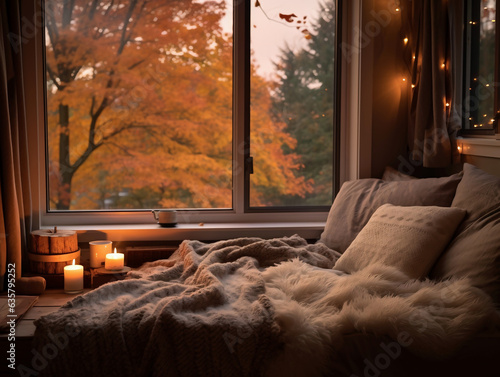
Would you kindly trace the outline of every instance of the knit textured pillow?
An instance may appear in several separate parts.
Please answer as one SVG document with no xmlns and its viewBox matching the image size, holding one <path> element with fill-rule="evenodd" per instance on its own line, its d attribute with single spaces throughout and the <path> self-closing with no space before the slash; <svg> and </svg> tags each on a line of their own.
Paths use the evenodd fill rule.
<svg viewBox="0 0 500 377">
<path fill-rule="evenodd" d="M 427 275 L 438 257 L 449 243 L 457 227 L 464 218 L 466 211 L 458 208 L 451 208 L 432 206 L 420 206 L 404 207 L 385 204 L 377 210 L 349 247 L 336 263 L 334 269 L 350 273 L 357 271 L 373 263 L 379 263 L 397 268 L 411 278 L 421 278 Z"/>
</svg>

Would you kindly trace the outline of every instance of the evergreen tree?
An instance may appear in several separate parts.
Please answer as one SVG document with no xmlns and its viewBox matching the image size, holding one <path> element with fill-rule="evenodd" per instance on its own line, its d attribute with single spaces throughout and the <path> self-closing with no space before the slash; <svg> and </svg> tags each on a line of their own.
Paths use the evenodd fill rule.
<svg viewBox="0 0 500 377">
<path fill-rule="evenodd" d="M 311 32 L 308 36 L 308 45 L 297 53 L 287 46 L 283 49 L 279 62 L 275 65 L 281 78 L 274 97 L 273 112 L 275 121 L 286 123 L 285 131 L 298 141 L 293 153 L 302 156 L 302 166 L 296 174 L 304 177 L 306 181 L 314 180 L 313 191 L 307 194 L 305 198 L 300 200 L 300 204 L 313 205 L 330 205 L 332 200 L 333 148 L 333 130 L 335 119 L 334 95 L 335 91 L 335 46 L 336 28 L 335 15 L 336 11 L 334 0 L 320 5 L 321 11 L 312 23 Z M 290 196 L 282 199 L 282 205 L 297 204 L 297 197 Z M 284 146 L 285 153 L 292 153 L 290 149 Z M 276 198 L 274 202 L 280 200 Z"/>
</svg>

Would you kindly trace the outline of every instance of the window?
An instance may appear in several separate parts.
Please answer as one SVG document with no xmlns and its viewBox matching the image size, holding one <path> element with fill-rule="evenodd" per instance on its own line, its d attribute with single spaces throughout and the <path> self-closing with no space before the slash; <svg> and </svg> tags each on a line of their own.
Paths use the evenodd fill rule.
<svg viewBox="0 0 500 377">
<path fill-rule="evenodd" d="M 48 207 L 51 211 L 84 210 L 132 210 L 158 208 L 199 209 L 233 209 L 237 197 L 233 197 L 234 181 L 239 173 L 248 177 L 243 187 L 248 209 L 304 207 L 327 210 L 333 199 L 335 184 L 334 138 L 337 131 L 336 90 L 336 2 L 331 0 L 315 2 L 265 0 L 237 8 L 235 13 L 231 1 L 178 0 L 174 1 L 79 1 L 45 0 L 45 26 L 46 108 Z M 245 46 L 251 65 L 233 63 L 233 40 L 245 40 L 239 33 L 250 34 L 250 46 Z M 244 169 L 238 168 L 234 134 L 247 133 L 243 139 Z M 237 17 L 239 11 L 250 18 L 251 28 L 233 27 L 233 13 Z M 233 89 L 237 84 L 249 87 L 241 99 L 233 101 Z M 238 113 L 244 113 L 244 122 L 239 122 Z M 239 81 L 233 84 L 233 74 Z"/>
<path fill-rule="evenodd" d="M 335 108 L 336 98 L 336 3 L 331 0 L 317 2 L 265 0 L 252 6 L 251 17 L 251 45 L 253 64 L 250 83 L 251 92 L 250 103 L 250 151 L 252 155 L 254 173 L 250 176 L 249 203 L 250 208 L 289 206 L 331 206 L 334 190 L 334 145 L 337 113 Z M 270 108 L 263 108 L 266 95 L 270 104 Z"/>
<path fill-rule="evenodd" d="M 227 5 L 224 1 L 201 1 L 181 0 L 167 1 L 79 1 L 45 0 L 46 45 L 45 54 L 47 82 L 46 89 L 49 210 L 139 209 L 164 208 L 231 208 L 232 166 L 232 18 L 226 19 Z"/>
<path fill-rule="evenodd" d="M 498 127 L 498 122 L 500 115 L 500 96 L 499 73 L 500 35 L 497 17 L 498 0 L 467 0 L 465 8 L 465 32 L 466 38 L 465 45 L 464 76 L 465 80 L 464 91 L 465 95 L 464 106 L 464 133 L 473 133 L 494 134 Z"/>
</svg>

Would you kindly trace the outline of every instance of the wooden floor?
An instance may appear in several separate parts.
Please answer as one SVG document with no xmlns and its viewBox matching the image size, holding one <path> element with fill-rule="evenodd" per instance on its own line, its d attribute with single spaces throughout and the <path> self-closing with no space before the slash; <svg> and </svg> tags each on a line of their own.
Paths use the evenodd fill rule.
<svg viewBox="0 0 500 377">
<path fill-rule="evenodd" d="M 15 340 L 15 348 L 16 368 L 23 365 L 31 368 L 31 360 L 33 356 L 32 351 L 32 341 L 35 330 L 34 321 L 40 317 L 55 311 L 67 302 L 78 296 L 78 294 L 67 294 L 61 289 L 51 289 L 44 292 L 16 325 Z M 0 334 L 0 350 L 2 357 L 0 360 L 0 376 L 18 376 L 23 375 L 8 367 L 9 362 L 4 355 L 8 355 L 9 348 L 11 343 L 8 338 L 8 334 Z M 83 293 L 90 291 L 90 289 L 85 289 Z"/>
</svg>

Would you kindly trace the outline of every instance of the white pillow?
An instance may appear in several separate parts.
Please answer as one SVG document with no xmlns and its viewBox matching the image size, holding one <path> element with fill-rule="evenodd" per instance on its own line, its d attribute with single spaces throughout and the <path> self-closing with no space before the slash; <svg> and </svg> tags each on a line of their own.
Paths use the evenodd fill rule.
<svg viewBox="0 0 500 377">
<path fill-rule="evenodd" d="M 458 226 L 466 214 L 465 209 L 431 206 L 415 206 L 407 207 L 385 204 L 378 208 L 365 226 L 337 262 L 333 268 L 349 273 L 357 271 L 375 262 L 396 267 L 411 278 L 420 278 L 426 276 L 439 256 L 448 244 Z"/>
</svg>

